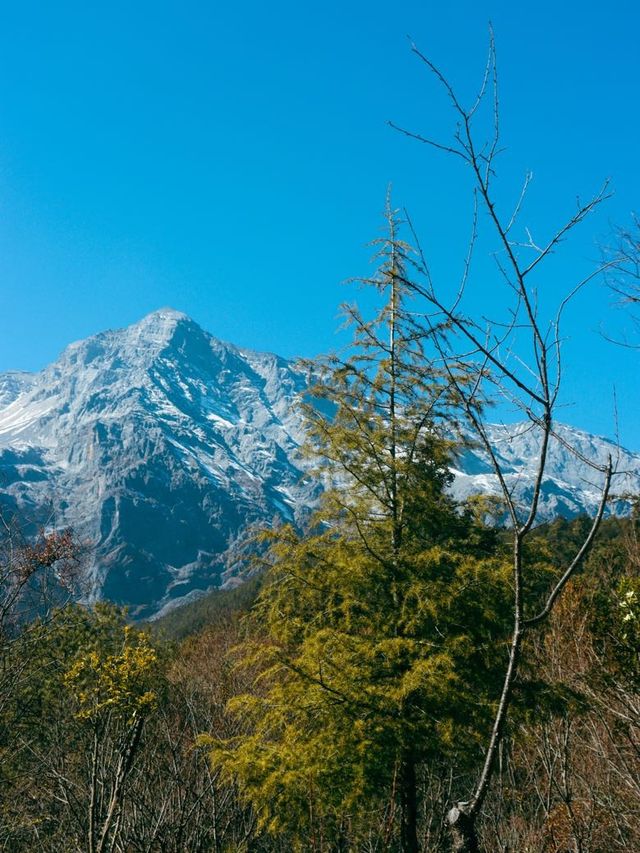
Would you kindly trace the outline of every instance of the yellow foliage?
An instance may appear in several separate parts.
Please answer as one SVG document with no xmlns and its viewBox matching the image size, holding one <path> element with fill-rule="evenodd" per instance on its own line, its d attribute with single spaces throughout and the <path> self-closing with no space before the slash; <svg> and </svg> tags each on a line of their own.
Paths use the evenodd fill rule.
<svg viewBox="0 0 640 853">
<path fill-rule="evenodd" d="M 102 711 L 111 710 L 126 718 L 148 713 L 156 704 L 157 694 L 153 687 L 153 679 L 156 672 L 157 654 L 145 634 L 133 632 L 127 625 L 124 629 L 123 649 L 117 654 L 104 654 L 93 650 L 80 655 L 65 675 L 64 680 L 66 686 L 72 691 L 78 705 L 77 718 L 85 720 L 95 719 Z"/>
</svg>

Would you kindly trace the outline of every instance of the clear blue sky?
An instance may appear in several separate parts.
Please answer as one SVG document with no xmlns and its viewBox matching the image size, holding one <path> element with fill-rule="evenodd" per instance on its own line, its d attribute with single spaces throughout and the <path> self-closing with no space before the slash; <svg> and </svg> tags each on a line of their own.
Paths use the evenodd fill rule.
<svg viewBox="0 0 640 853">
<path fill-rule="evenodd" d="M 467 233 L 470 208 L 465 170 L 387 128 L 387 118 L 445 138 L 453 123 L 446 101 L 408 50 L 407 34 L 447 72 L 465 95 L 472 94 L 484 64 L 488 19 L 494 21 L 501 74 L 504 154 L 500 172 L 499 201 L 511 204 L 525 169 L 535 174 L 524 221 L 541 239 L 573 209 L 576 195 L 587 197 L 610 175 L 616 195 L 563 249 L 545 286 L 560 293 L 595 258 L 613 223 L 625 223 L 640 206 L 639 138 L 640 8 L 637 2 L 456 2 L 378 2 L 193 2 L 3 2 L 0 42 L 0 369 L 40 369 L 69 342 L 107 328 L 125 325 L 166 304 L 186 312 L 217 336 L 244 346 L 292 355 L 312 355 L 334 347 L 337 303 L 353 295 L 340 282 L 368 271 L 367 241 L 379 234 L 386 186 L 393 182 L 395 202 L 409 208 L 440 281 L 456 276 Z M 640 450 L 639 353 L 611 348 L 598 334 L 599 324 L 620 331 L 624 317 L 610 310 L 611 296 L 596 285 L 576 300 L 567 329 L 567 372 L 562 419 L 601 434 L 613 434 L 612 389 L 616 383 L 622 442 Z M 492 305 L 499 291 L 482 281 L 482 304 Z"/>
</svg>

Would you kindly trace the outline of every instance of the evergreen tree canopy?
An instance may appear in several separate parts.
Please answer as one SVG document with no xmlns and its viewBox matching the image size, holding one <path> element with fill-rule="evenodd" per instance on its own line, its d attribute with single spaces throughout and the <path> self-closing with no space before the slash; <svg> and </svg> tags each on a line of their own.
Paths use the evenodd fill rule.
<svg viewBox="0 0 640 853">
<path fill-rule="evenodd" d="M 384 305 L 370 322 L 352 306 L 346 311 L 354 332 L 353 346 L 347 356 L 328 358 L 314 368 L 318 379 L 307 404 L 311 448 L 327 488 L 310 530 L 302 536 L 289 526 L 270 534 L 270 574 L 253 613 L 258 638 L 245 646 L 245 662 L 257 668 L 256 694 L 235 698 L 231 709 L 247 717 L 250 733 L 214 746 L 212 758 L 240 783 L 262 820 L 273 831 L 306 825 L 313 831 L 319 821 L 338 828 L 357 824 L 365 807 L 379 809 L 381 801 L 400 806 L 402 847 L 411 851 L 416 831 L 416 769 L 422 762 L 440 762 L 473 749 L 477 734 L 487 724 L 504 664 L 504 644 L 508 631 L 508 565 L 499 553 L 493 535 L 456 504 L 447 490 L 454 446 L 442 433 L 442 422 L 451 415 L 454 400 L 444 377 L 427 357 L 424 337 L 409 312 L 412 250 L 397 238 L 398 217 L 388 209 L 389 234 L 377 243 L 380 266 L 376 276 L 363 282 L 378 289 Z"/>
</svg>

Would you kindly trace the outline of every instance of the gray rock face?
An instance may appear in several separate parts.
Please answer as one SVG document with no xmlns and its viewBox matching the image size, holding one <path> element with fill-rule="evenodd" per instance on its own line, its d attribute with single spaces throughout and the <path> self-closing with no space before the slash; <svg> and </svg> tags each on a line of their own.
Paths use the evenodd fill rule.
<svg viewBox="0 0 640 853">
<path fill-rule="evenodd" d="M 290 363 L 276 355 L 251 352 L 217 340 L 184 315 L 165 308 L 122 330 L 106 332 L 69 346 L 56 362 L 38 374 L 10 373 L 0 375 L 0 504 L 39 524 L 73 528 L 89 548 L 86 590 L 89 599 L 106 598 L 129 606 L 133 615 L 149 616 L 220 584 L 234 584 L 253 529 L 280 520 L 299 521 L 317 499 L 318 487 L 306 479 L 300 449 L 304 426 L 296 403 L 306 386 L 305 376 Z M 595 511 L 597 492 L 592 472 L 557 442 L 553 448 L 544 491 L 543 513 L 546 517 Z M 492 436 L 516 493 L 524 498 L 533 481 L 537 436 L 522 426 L 492 427 Z M 482 452 L 466 451 L 458 462 L 454 492 L 461 497 L 477 491 L 497 493 L 497 482 Z M 559 428 L 588 457 L 602 458 L 613 448 L 609 442 L 563 426 Z M 623 482 L 625 490 L 640 492 L 640 457 L 626 453 L 620 467 L 632 471 Z"/>
<path fill-rule="evenodd" d="M 562 424 L 555 424 L 549 448 L 542 489 L 538 521 L 544 521 L 559 516 L 570 518 L 580 514 L 595 515 L 601 499 L 604 475 L 591 467 L 585 459 L 605 467 L 610 455 L 617 473 L 613 479 L 607 513 L 627 513 L 630 508 L 629 496 L 640 494 L 640 455 L 624 450 L 611 441 Z M 506 483 L 524 520 L 528 512 L 537 472 L 541 442 L 540 432 L 527 423 L 489 425 L 487 432 Z M 487 453 L 473 448 L 462 453 L 454 470 L 453 492 L 460 500 L 474 493 L 501 496 L 501 488 Z"/>
<path fill-rule="evenodd" d="M 71 527 L 90 545 L 88 595 L 128 604 L 135 615 L 151 615 L 173 600 L 233 579 L 236 559 L 252 527 L 271 523 L 274 517 L 294 521 L 300 509 L 313 502 L 314 487 L 303 481 L 299 450 L 303 434 L 295 402 L 305 385 L 304 376 L 278 356 L 244 351 L 211 337 L 186 316 L 168 309 L 153 313 L 128 329 L 106 332 L 68 347 L 54 364 L 32 377 L 12 374 L 0 376 L 0 449 L 0 486 L 3 502 L 38 522 Z"/>
</svg>

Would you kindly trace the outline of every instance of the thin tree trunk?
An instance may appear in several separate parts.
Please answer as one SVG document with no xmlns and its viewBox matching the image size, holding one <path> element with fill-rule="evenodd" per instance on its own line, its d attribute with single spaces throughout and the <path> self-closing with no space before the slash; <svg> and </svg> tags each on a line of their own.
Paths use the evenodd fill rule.
<svg viewBox="0 0 640 853">
<path fill-rule="evenodd" d="M 129 741 L 124 750 L 119 757 L 113 788 L 107 814 L 104 820 L 100 837 L 96 849 L 96 853 L 109 853 L 113 848 L 116 838 L 116 833 L 110 834 L 117 811 L 121 806 L 121 802 L 124 789 L 140 740 L 144 723 L 144 718 L 138 718 L 134 721 Z"/>
<path fill-rule="evenodd" d="M 414 755 L 408 754 L 403 761 L 402 768 L 401 790 L 402 802 L 401 848 L 404 853 L 419 853 L 417 825 L 418 821 L 417 796 L 416 768 Z"/>
<path fill-rule="evenodd" d="M 88 853 L 94 853 L 95 848 L 96 828 L 96 806 L 97 784 L 97 774 L 98 760 L 99 740 L 97 730 L 94 730 L 91 769 L 91 788 L 88 817 L 88 829 L 87 833 L 88 849 Z"/>
</svg>

